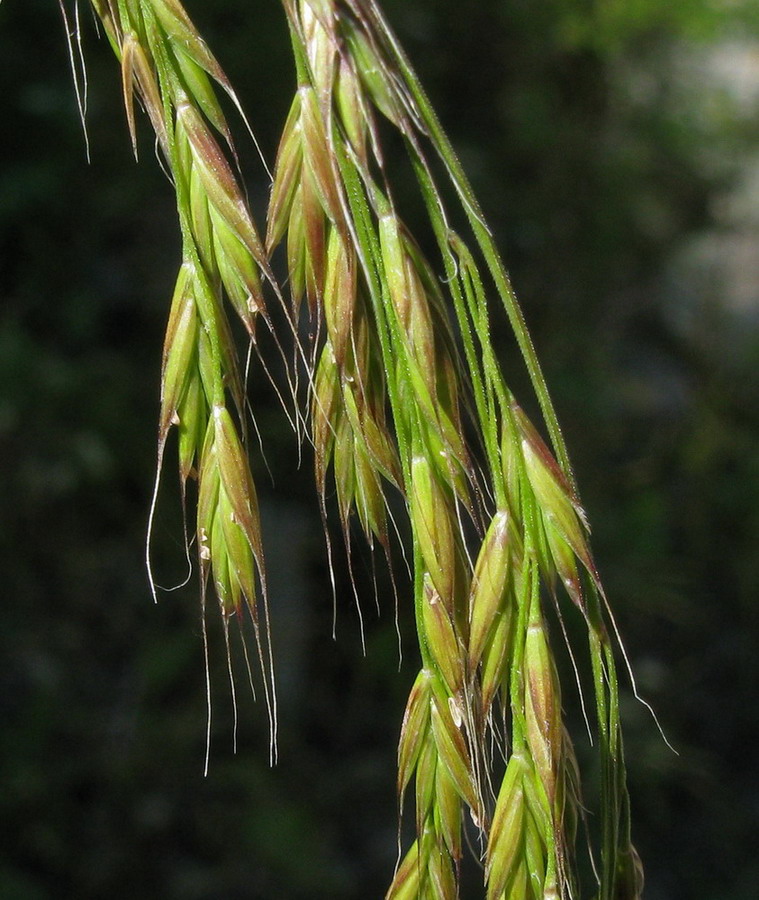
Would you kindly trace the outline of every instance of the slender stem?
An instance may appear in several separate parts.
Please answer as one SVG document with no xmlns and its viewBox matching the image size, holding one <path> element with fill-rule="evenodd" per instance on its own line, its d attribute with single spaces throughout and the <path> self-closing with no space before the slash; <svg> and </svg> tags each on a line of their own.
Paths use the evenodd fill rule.
<svg viewBox="0 0 759 900">
<path fill-rule="evenodd" d="M 415 102 L 432 144 L 444 164 L 453 186 L 458 194 L 471 228 L 485 260 L 512 327 L 542 411 L 559 462 L 574 489 L 574 479 L 567 449 L 541 367 L 520 306 L 517 300 L 506 269 L 498 251 L 493 235 L 485 223 L 484 217 L 468 178 L 413 68 L 386 21 L 375 0 L 366 0 L 372 14 L 381 30 Z"/>
</svg>

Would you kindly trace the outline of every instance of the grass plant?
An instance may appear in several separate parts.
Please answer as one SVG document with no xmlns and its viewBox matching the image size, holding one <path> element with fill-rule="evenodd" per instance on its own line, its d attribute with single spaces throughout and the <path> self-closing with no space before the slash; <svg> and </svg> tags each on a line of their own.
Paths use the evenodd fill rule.
<svg viewBox="0 0 759 900">
<path fill-rule="evenodd" d="M 482 862 L 487 899 L 595 896 L 605 900 L 640 897 L 643 877 L 630 833 L 610 611 L 590 548 L 586 523 L 564 442 L 532 342 L 497 248 L 460 164 L 407 58 L 374 0 L 281 0 L 292 42 L 296 88 L 274 167 L 265 238 L 260 239 L 241 186 L 234 147 L 219 95 L 240 107 L 227 77 L 178 0 L 91 0 L 121 64 L 126 119 L 136 152 L 135 97 L 149 117 L 176 194 L 183 254 L 172 301 L 164 349 L 157 453 L 160 473 L 170 432 L 176 430 L 182 502 L 191 494 L 204 620 L 209 592 L 220 608 L 230 661 L 229 627 L 251 625 L 270 722 L 272 758 L 276 747 L 276 699 L 261 525 L 247 451 L 244 364 L 228 314 L 239 320 L 254 349 L 259 318 L 270 328 L 263 284 L 285 311 L 280 347 L 295 342 L 295 367 L 306 368 L 307 397 L 291 418 L 307 418 L 320 506 L 326 523 L 328 495 L 334 493 L 346 542 L 356 520 L 371 547 L 392 559 L 399 528 L 391 513 L 391 494 L 401 497 L 410 527 L 410 584 L 398 586 L 399 602 L 413 602 L 421 663 L 400 726 L 397 785 L 401 812 L 412 792 L 416 837 L 403 852 L 386 896 L 395 900 L 458 897 L 463 853 L 469 841 Z M 585 624 L 601 778 L 600 824 L 578 839 L 578 826 L 585 818 L 577 763 L 563 713 L 555 646 L 565 638 L 564 617 L 571 614 Z M 507 386 L 490 338 L 492 317 L 505 314 L 530 377 L 551 446 L 544 441 Z M 405 148 L 427 216 L 429 234 L 415 236 L 403 220 L 382 140 L 392 130 Z M 596 883 L 580 885 L 575 860 L 582 844 L 591 848 Z M 271 260 L 279 245 L 285 246 L 289 300 L 274 276 Z M 313 345 L 297 345 L 298 322 L 310 319 Z M 438 248 L 428 259 L 421 246 Z"/>
</svg>

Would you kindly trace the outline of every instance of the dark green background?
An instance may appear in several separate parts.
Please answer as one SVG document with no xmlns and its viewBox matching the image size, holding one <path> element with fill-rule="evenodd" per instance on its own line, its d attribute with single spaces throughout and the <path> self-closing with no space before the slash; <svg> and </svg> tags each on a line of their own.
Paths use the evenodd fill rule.
<svg viewBox="0 0 759 900">
<path fill-rule="evenodd" d="M 307 451 L 299 471 L 295 443 L 265 385 L 253 384 L 253 400 L 275 484 L 256 460 L 270 561 L 281 700 L 280 763 L 268 768 L 264 710 L 242 699 L 238 754 L 232 755 L 231 724 L 219 634 L 213 634 L 215 715 L 210 776 L 203 778 L 205 699 L 196 584 L 151 602 L 142 555 L 152 478 L 162 332 L 179 249 L 171 193 L 143 127 L 139 165 L 131 157 L 115 61 L 85 10 L 82 18 L 90 84 L 87 123 L 92 163 L 86 161 L 57 4 L 51 0 L 5 0 L 0 7 L 0 704 L 0 899 L 61 898 L 368 898 L 381 896 L 395 860 L 394 751 L 402 708 L 416 665 L 412 630 L 405 628 L 405 659 L 399 675 L 388 580 L 380 572 L 381 620 L 366 586 L 367 654 L 363 659 L 348 577 L 339 576 L 338 640 L 331 641 L 332 600 Z M 759 166 L 759 94 L 736 100 L 708 61 L 752 36 L 759 54 L 756 3 L 732 4 L 730 16 L 705 0 L 679 4 L 530 0 L 388 0 L 386 6 L 464 160 L 499 238 L 548 374 L 594 529 L 594 550 L 640 683 L 680 756 L 666 749 L 646 711 L 627 696 L 624 703 L 634 835 L 647 869 L 647 898 L 754 898 L 759 877 L 759 780 L 757 772 L 757 594 L 759 567 L 759 381 L 759 195 L 746 177 Z M 187 4 L 234 82 L 270 161 L 293 87 L 283 18 L 275 0 L 219 0 Z M 154 554 L 160 581 L 182 579 L 182 547 L 170 468 L 157 522 Z M 243 131 L 237 129 L 252 201 L 260 219 L 267 185 Z M 504 366 L 519 390 L 525 378 L 504 328 L 501 344 Z M 366 555 L 357 541 L 354 568 L 368 585 Z M 743 306 L 728 302 L 733 281 L 743 286 Z"/>
</svg>

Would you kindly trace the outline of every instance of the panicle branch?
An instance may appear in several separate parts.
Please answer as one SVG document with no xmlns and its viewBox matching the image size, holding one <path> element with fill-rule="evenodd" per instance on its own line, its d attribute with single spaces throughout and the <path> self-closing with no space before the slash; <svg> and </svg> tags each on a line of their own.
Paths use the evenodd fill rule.
<svg viewBox="0 0 759 900">
<path fill-rule="evenodd" d="M 631 854 L 612 656 L 603 616 L 604 592 L 588 545 L 588 527 L 577 495 L 563 440 L 524 321 L 475 197 L 431 107 L 375 0 L 285 0 L 298 73 L 298 88 L 279 151 L 269 213 L 267 250 L 287 238 L 289 275 L 295 308 L 305 293 L 311 317 L 323 327 L 323 342 L 313 382 L 312 415 L 318 488 L 323 502 L 331 464 L 344 532 L 354 510 L 368 539 L 378 537 L 386 548 L 386 489 L 392 484 L 406 501 L 414 550 L 414 600 L 422 666 L 409 698 L 399 744 L 399 797 L 415 782 L 417 837 L 396 872 L 387 897 L 457 897 L 464 808 L 482 834 L 487 897 L 571 897 L 574 889 L 574 834 L 579 796 L 574 755 L 562 718 L 559 682 L 547 615 L 549 599 L 561 618 L 558 582 L 587 625 L 595 684 L 600 749 L 605 776 L 603 870 L 613 873 Z M 389 123 L 403 137 L 440 253 L 441 279 L 397 213 L 379 133 Z M 554 448 L 550 450 L 506 386 L 490 339 L 491 291 L 503 302 L 540 403 Z M 471 226 L 473 246 L 455 231 L 431 162 L 436 157 Z M 501 787 L 496 790 L 493 745 L 507 759 Z M 599 896 L 615 897 L 620 878 L 603 874 Z M 379 453 L 367 438 L 367 423 L 381 437 Z M 473 538 L 480 545 L 473 564 L 468 557 Z"/>
<path fill-rule="evenodd" d="M 147 113 L 174 186 L 182 236 L 182 264 L 179 270 L 164 343 L 158 440 L 159 477 L 169 433 L 176 427 L 180 484 L 184 503 L 188 480 L 197 481 L 196 541 L 202 592 L 212 585 L 222 619 L 230 668 L 228 627 L 234 616 L 242 631 L 245 617 L 252 622 L 270 723 L 272 757 L 275 752 L 275 693 L 261 530 L 254 484 L 245 448 L 245 393 L 238 350 L 226 309 L 231 307 L 252 341 L 259 315 L 266 317 L 261 278 L 274 282 L 268 259 L 235 172 L 237 162 L 229 128 L 216 92 L 219 88 L 239 106 L 227 77 L 178 0 L 91 0 L 121 65 L 123 95 L 132 146 L 137 154 L 136 99 Z"/>
</svg>

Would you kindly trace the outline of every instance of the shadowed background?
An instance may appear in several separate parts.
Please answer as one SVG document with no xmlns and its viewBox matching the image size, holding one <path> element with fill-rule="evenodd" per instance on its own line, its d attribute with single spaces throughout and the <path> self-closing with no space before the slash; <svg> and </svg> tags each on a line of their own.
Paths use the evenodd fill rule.
<svg viewBox="0 0 759 900">
<path fill-rule="evenodd" d="M 396 855 L 395 748 L 403 705 L 417 666 L 409 610 L 400 611 L 405 658 L 399 671 L 390 582 L 377 570 L 378 619 L 368 557 L 356 535 L 354 563 L 366 625 L 365 658 L 345 559 L 336 549 L 338 640 L 332 641 L 332 594 L 307 448 L 300 466 L 293 436 L 265 382 L 250 387 L 271 476 L 255 451 L 269 565 L 280 692 L 280 762 L 269 769 L 264 709 L 242 694 L 236 756 L 221 637 L 212 633 L 214 713 L 210 775 L 204 779 L 205 693 L 197 583 L 150 601 L 142 547 L 154 472 L 158 382 L 163 330 L 180 251 L 171 190 L 157 164 L 149 131 L 142 127 L 139 164 L 132 159 L 114 58 L 87 14 L 82 16 L 89 80 L 87 127 L 92 160 L 88 165 L 57 5 L 51 0 L 5 0 L 0 7 L 0 563 L 4 596 L 0 610 L 0 897 L 4 900 L 155 897 L 194 900 L 381 897 Z M 647 898 L 754 898 L 758 877 L 759 779 L 755 765 L 759 556 L 759 19 L 754 4 L 693 2 L 662 10 L 654 0 L 589 5 L 579 0 L 387 0 L 385 8 L 419 70 L 495 228 L 546 371 L 593 527 L 594 550 L 642 691 L 680 755 L 670 753 L 645 709 L 626 695 L 624 709 L 634 837 L 647 869 Z M 283 17 L 275 0 L 188 2 L 188 8 L 234 83 L 270 162 L 294 86 Z M 170 585 L 184 579 L 180 517 L 169 464 L 159 507 L 153 553 L 159 580 Z M 236 129 L 254 213 L 261 222 L 268 182 L 243 131 Z M 516 351 L 504 327 L 500 343 L 504 367 L 521 397 L 527 389 Z"/>
</svg>

